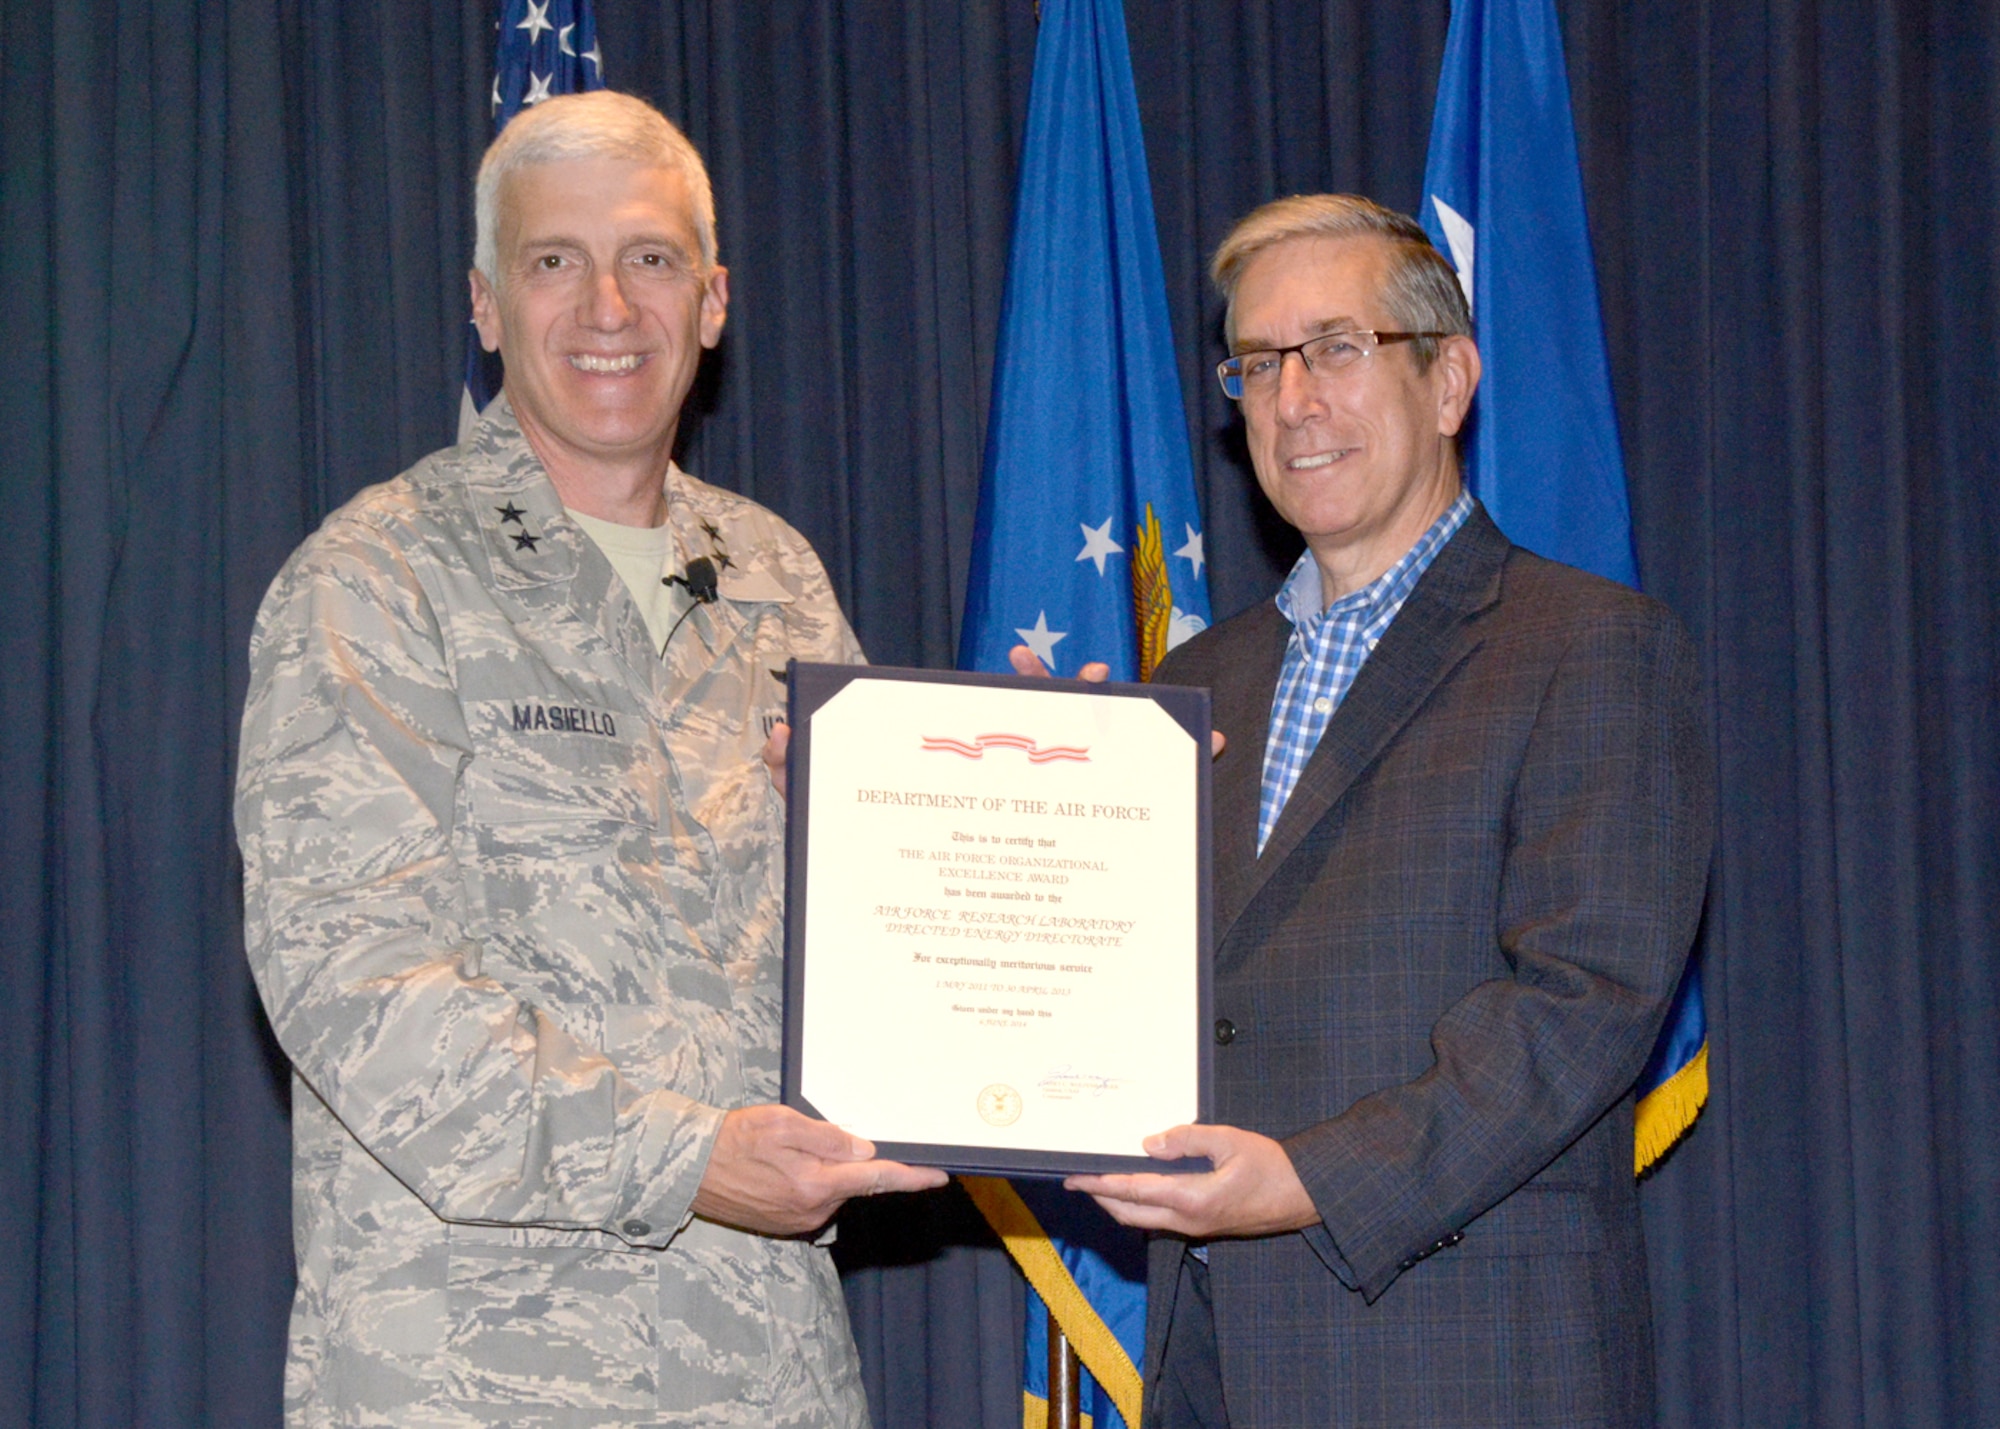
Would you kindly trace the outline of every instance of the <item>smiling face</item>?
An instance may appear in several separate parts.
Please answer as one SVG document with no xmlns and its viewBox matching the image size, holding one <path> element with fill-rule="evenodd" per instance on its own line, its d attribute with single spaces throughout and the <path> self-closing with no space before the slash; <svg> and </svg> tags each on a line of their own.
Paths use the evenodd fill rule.
<svg viewBox="0 0 2000 1429">
<path fill-rule="evenodd" d="M 475 269 L 471 275 L 474 319 L 486 349 L 501 351 L 506 367 L 505 387 L 520 425 L 567 505 L 587 511 L 664 477 L 685 399 L 703 351 L 719 342 L 727 310 L 727 273 L 721 266 L 704 269 L 686 180 L 674 170 L 612 157 L 530 164 L 507 175 L 500 190 L 496 287 Z"/>
<path fill-rule="evenodd" d="M 1285 357 L 1276 389 L 1243 401 L 1250 453 L 1260 485 L 1279 513 L 1304 536 L 1321 570 L 1324 599 L 1328 602 L 1370 583 L 1405 553 L 1457 496 L 1460 480 L 1453 438 L 1463 423 L 1479 374 L 1479 356 L 1470 338 L 1445 338 L 1429 370 L 1419 373 L 1409 343 L 1387 344 L 1348 368 L 1309 372 L 1297 356 Z M 1286 347 L 1340 329 L 1402 330 L 1406 326 L 1383 306 L 1392 253 L 1385 240 L 1364 236 L 1347 238 L 1303 237 L 1280 242 L 1252 256 L 1238 278 L 1232 309 L 1235 351 Z"/>
</svg>

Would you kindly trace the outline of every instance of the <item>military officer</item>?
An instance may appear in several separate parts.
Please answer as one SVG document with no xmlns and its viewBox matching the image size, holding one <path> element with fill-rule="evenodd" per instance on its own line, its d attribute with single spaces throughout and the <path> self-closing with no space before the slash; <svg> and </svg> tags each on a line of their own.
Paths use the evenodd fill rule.
<svg viewBox="0 0 2000 1429">
<path fill-rule="evenodd" d="M 848 1197 L 940 1185 L 943 1174 L 876 1159 L 869 1143 L 777 1105 L 782 801 L 758 755 L 780 714 L 785 661 L 860 659 L 819 563 L 803 539 L 767 510 L 688 476 L 670 457 L 701 352 L 719 341 L 728 305 L 707 173 L 688 140 L 641 100 L 604 92 L 549 100 L 510 122 L 478 174 L 473 313 L 484 344 L 504 355 L 506 389 L 467 437 L 337 510 L 284 566 L 257 619 L 237 793 L 250 959 L 273 1027 L 294 1068 L 296 1290 L 286 1380 L 287 1422 L 296 1425 L 855 1425 L 867 1420 L 856 1357 L 829 1255 L 812 1237 Z"/>
</svg>

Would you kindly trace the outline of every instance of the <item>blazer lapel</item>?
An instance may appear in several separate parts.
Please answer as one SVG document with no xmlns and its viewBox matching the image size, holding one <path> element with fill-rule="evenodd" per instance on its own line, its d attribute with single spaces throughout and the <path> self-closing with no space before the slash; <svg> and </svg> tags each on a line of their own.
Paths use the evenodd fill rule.
<svg viewBox="0 0 2000 1429">
<path fill-rule="evenodd" d="M 1257 870 L 1256 841 L 1260 809 L 1263 758 L 1268 735 L 1272 700 L 1292 627 L 1272 601 L 1266 601 L 1249 616 L 1232 658 L 1235 677 L 1215 682 L 1211 717 L 1228 741 L 1213 783 L 1212 852 L 1214 923 L 1217 947 L 1247 902 Z"/>
<path fill-rule="evenodd" d="M 1396 734 L 1415 715 L 1434 689 L 1478 644 L 1467 628 L 1469 620 L 1498 597 L 1500 569 L 1510 545 L 1479 505 L 1434 560 L 1364 665 L 1328 726 L 1286 804 L 1261 855 L 1239 865 L 1232 859 L 1228 879 L 1218 876 L 1216 944 L 1219 948 L 1238 917 L 1310 830 L 1324 818 Z M 1276 689 L 1277 663 L 1266 678 L 1239 682 L 1251 693 L 1261 689 L 1265 710 L 1260 728 L 1268 739 L 1269 703 Z M 1257 778 L 1231 781 L 1231 802 L 1242 796 L 1233 785 L 1247 781 L 1253 801 L 1261 797 L 1262 740 L 1256 747 Z M 1256 808 L 1252 803 L 1250 847 L 1254 849 Z"/>
</svg>

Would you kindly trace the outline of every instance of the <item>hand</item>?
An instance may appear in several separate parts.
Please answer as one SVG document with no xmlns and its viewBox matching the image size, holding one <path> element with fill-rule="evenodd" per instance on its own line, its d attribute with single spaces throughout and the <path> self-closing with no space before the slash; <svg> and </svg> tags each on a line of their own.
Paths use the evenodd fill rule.
<svg viewBox="0 0 2000 1429">
<path fill-rule="evenodd" d="M 768 1103 L 727 1112 L 693 1203 L 694 1212 L 706 1219 L 760 1234 L 786 1236 L 814 1231 L 826 1223 L 845 1201 L 855 1196 L 936 1188 L 948 1180 L 944 1171 L 875 1159 L 873 1143 L 786 1107 Z"/>
<path fill-rule="evenodd" d="M 1010 663 L 1017 676 L 1050 678 L 1050 673 L 1032 649 L 1025 645 L 1017 645 L 1009 650 Z M 1109 679 L 1109 665 L 1103 662 L 1091 662 L 1082 666 L 1078 672 L 1077 678 L 1093 683 L 1103 683 Z"/>
<path fill-rule="evenodd" d="M 1146 1154 L 1164 1160 L 1207 1155 L 1215 1169 L 1203 1174 L 1169 1175 L 1146 1173 L 1071 1176 L 1065 1180 L 1065 1188 L 1090 1194 L 1111 1217 L 1128 1226 L 1169 1231 L 1194 1239 L 1267 1235 L 1303 1229 L 1321 1219 L 1281 1143 L 1259 1134 L 1228 1126 L 1184 1125 L 1146 1139 Z"/>
<path fill-rule="evenodd" d="M 1049 677 L 1049 672 L 1031 648 L 1025 645 L 1018 645 L 1010 649 L 1009 660 L 1016 674 L 1025 677 Z M 1091 683 L 1107 682 L 1110 668 L 1103 662 L 1091 662 L 1080 668 L 1078 678 Z M 1219 757 L 1225 746 L 1226 740 L 1222 732 L 1211 730 L 1211 757 Z"/>
<path fill-rule="evenodd" d="M 789 742 L 789 726 L 780 721 L 774 727 L 762 749 L 760 756 L 768 771 L 773 784 L 782 799 L 787 796 L 786 772 L 787 768 L 786 758 Z"/>
</svg>

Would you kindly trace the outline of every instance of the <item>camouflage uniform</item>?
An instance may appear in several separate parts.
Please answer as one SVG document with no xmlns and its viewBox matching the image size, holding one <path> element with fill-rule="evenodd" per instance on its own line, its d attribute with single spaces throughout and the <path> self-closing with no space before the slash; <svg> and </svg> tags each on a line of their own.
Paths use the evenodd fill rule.
<svg viewBox="0 0 2000 1429">
<path fill-rule="evenodd" d="M 290 1425 L 862 1425 L 866 1410 L 838 1283 L 824 1249 L 693 1220 L 689 1210 L 725 1109 L 778 1096 L 783 809 L 757 754 L 782 705 L 784 661 L 860 659 L 816 558 L 797 533 L 756 505 L 673 472 L 671 518 L 682 557 L 710 555 L 721 568 L 721 601 L 693 609 L 662 660 L 609 562 L 572 522 L 502 401 L 468 441 L 355 498 L 299 549 L 274 583 L 256 623 L 238 795 L 250 958 L 270 1019 L 294 1065 L 295 1235 L 299 1274 L 285 1390 Z"/>
</svg>

